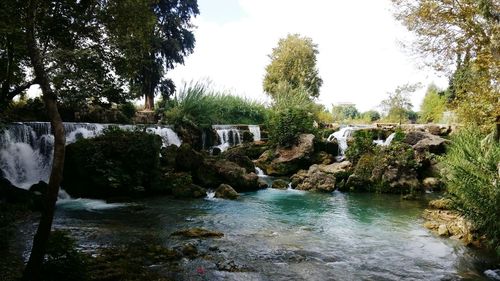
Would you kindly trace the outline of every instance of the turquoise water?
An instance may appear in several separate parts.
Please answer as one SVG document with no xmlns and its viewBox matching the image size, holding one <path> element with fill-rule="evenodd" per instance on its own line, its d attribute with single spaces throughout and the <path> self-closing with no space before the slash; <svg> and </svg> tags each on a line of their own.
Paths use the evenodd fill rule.
<svg viewBox="0 0 500 281">
<path fill-rule="evenodd" d="M 82 249 L 89 251 L 101 246 L 138 242 L 147 243 L 159 242 L 167 246 L 177 246 L 188 242 L 196 245 L 200 251 L 210 254 L 211 259 L 182 260 L 183 271 L 174 276 L 180 280 L 489 280 L 483 275 L 485 270 L 500 267 L 498 263 L 486 254 L 464 247 L 460 242 L 438 237 L 422 227 L 421 213 L 424 207 L 423 202 L 401 200 L 399 196 L 367 194 L 321 194 L 290 190 L 267 189 L 245 194 L 237 201 L 213 199 L 183 201 L 166 198 L 147 199 L 134 204 L 109 206 L 101 202 L 85 200 L 71 200 L 59 203 L 55 223 L 56 227 L 69 229 L 77 238 Z M 226 235 L 220 239 L 193 239 L 187 240 L 170 236 L 173 231 L 191 227 L 201 227 L 222 232 Z M 237 266 L 239 272 L 227 272 L 220 264 L 228 261 Z M 204 276 L 197 275 L 195 270 L 200 267 L 207 269 Z"/>
</svg>

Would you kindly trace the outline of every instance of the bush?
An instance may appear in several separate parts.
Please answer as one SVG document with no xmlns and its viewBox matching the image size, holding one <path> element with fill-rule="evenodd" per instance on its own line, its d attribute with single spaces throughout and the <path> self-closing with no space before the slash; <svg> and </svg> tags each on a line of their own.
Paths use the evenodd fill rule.
<svg viewBox="0 0 500 281">
<path fill-rule="evenodd" d="M 285 146 L 292 146 L 296 141 L 299 135 L 303 133 L 315 133 L 314 122 L 314 116 L 312 112 L 314 105 L 309 99 L 306 91 L 296 90 L 295 91 L 283 92 L 279 93 L 274 97 L 276 98 L 275 103 L 271 111 L 272 112 L 267 125 L 269 133 L 269 140 L 274 144 Z"/>
<path fill-rule="evenodd" d="M 443 169 L 442 176 L 447 188 L 449 194 L 454 203 L 455 208 L 469 218 L 480 232 L 486 234 L 494 246 L 500 251 L 500 178 L 499 174 L 500 152 L 500 144 L 493 139 L 492 134 L 488 138 L 477 129 L 471 127 L 462 129 L 452 137 L 452 143 L 449 147 L 448 152 L 442 159 Z"/>
<path fill-rule="evenodd" d="M 373 142 L 374 137 L 374 133 L 369 130 L 359 130 L 354 132 L 353 137 L 353 141 L 349 145 L 345 153 L 347 159 L 349 159 L 355 165 L 362 155 L 368 153 L 373 153 L 375 146 Z"/>
<path fill-rule="evenodd" d="M 102 135 L 92 139 L 82 139 L 67 146 L 63 186 L 70 195 L 80 197 L 107 198 L 113 196 L 128 196 L 152 188 L 159 180 L 159 156 L 162 143 L 159 136 L 138 131 L 134 132 L 124 131 L 112 127 Z"/>
<path fill-rule="evenodd" d="M 135 105 L 132 103 L 130 101 L 119 106 L 119 109 L 123 115 L 129 119 L 131 119 L 135 116 L 136 110 Z"/>
</svg>

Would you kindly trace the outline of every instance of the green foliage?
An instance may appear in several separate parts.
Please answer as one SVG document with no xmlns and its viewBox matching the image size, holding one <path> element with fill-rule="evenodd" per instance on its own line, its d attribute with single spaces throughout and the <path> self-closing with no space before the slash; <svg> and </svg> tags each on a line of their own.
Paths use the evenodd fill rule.
<svg viewBox="0 0 500 281">
<path fill-rule="evenodd" d="M 266 68 L 266 73 L 263 85 L 264 91 L 274 98 L 278 93 L 282 92 L 282 84 L 286 84 L 292 89 L 296 89 L 301 88 L 306 90 L 309 96 L 314 97 L 318 97 L 320 88 L 323 82 L 319 75 L 316 65 L 316 55 L 318 54 L 317 45 L 313 43 L 311 38 L 301 36 L 298 34 L 289 34 L 286 38 L 280 39 L 276 48 L 274 48 L 270 56 L 271 62 Z"/>
<path fill-rule="evenodd" d="M 119 110 L 123 113 L 123 115 L 129 119 L 133 118 L 135 116 L 136 110 L 135 106 L 132 102 L 128 102 L 119 106 Z"/>
<path fill-rule="evenodd" d="M 303 133 L 315 133 L 314 122 L 314 116 L 312 112 L 314 105 L 310 100 L 307 91 L 296 89 L 289 92 L 280 92 L 275 95 L 275 103 L 272 108 L 267 126 L 269 131 L 269 138 L 272 143 L 284 146 L 291 146 L 296 143 L 298 136 Z"/>
<path fill-rule="evenodd" d="M 414 34 L 414 41 L 409 44 L 415 52 L 421 55 L 423 62 L 446 74 L 453 73 L 450 79 L 449 88 L 447 92 L 449 100 L 455 108 L 462 122 L 478 126 L 484 130 L 496 122 L 496 118 L 500 115 L 498 79 L 500 75 L 500 61 L 498 57 L 500 46 L 498 35 L 500 30 L 498 13 L 500 6 L 498 1 L 491 0 L 469 1 L 451 1 L 429 0 L 424 1 L 402 0 L 392 0 L 396 17 Z"/>
<path fill-rule="evenodd" d="M 442 176 L 448 191 L 457 209 L 472 221 L 479 231 L 487 235 L 488 237 L 496 247 L 500 247 L 500 177 L 499 173 L 500 153 L 500 144 L 492 138 L 492 134 L 487 137 L 479 131 L 477 127 L 462 128 L 458 133 L 453 135 L 451 144 L 446 155 L 442 158 L 443 170 Z"/>
<path fill-rule="evenodd" d="M 159 136 L 142 132 L 123 131 L 117 128 L 110 127 L 104 134 L 92 139 L 82 139 L 66 147 L 66 160 L 64 172 L 64 180 L 62 185 L 70 195 L 79 197 L 102 198 L 117 196 L 129 196 L 153 188 L 157 183 L 159 176 L 159 160 L 160 148 L 162 144 Z"/>
<path fill-rule="evenodd" d="M 402 142 L 404 140 L 406 135 L 405 134 L 403 130 L 399 127 L 394 131 L 395 135 L 391 143 L 391 146 L 393 143 Z"/>
<path fill-rule="evenodd" d="M 166 98 L 173 93 L 174 86 L 171 80 L 163 78 L 166 71 L 173 68 L 175 64 L 184 62 L 184 57 L 193 52 L 195 43 L 193 31 L 194 26 L 191 22 L 192 18 L 199 14 L 197 1 L 185 0 L 168 0 L 146 1 L 124 0 L 126 1 L 110 1 L 107 10 L 106 26 L 110 32 L 110 43 L 118 52 L 114 59 L 117 71 L 122 76 L 128 78 L 131 90 L 138 95 L 146 96 L 146 109 L 154 105 L 153 100 L 155 93 L 162 93 Z"/>
<path fill-rule="evenodd" d="M 409 96 L 412 93 L 421 85 L 418 84 L 405 84 L 396 88 L 394 92 L 388 92 L 388 98 L 381 102 L 381 106 L 386 116 L 386 121 L 395 122 L 401 123 L 409 119 L 410 115 L 409 114 L 411 110 L 412 106 Z"/>
<path fill-rule="evenodd" d="M 440 91 L 435 85 L 431 84 L 428 88 L 425 96 L 422 102 L 420 109 L 420 122 L 422 123 L 439 122 L 442 118 L 443 113 L 446 109 L 446 97 L 444 96 L 444 92 Z"/>
<path fill-rule="evenodd" d="M 346 157 L 354 164 L 357 163 L 363 154 L 369 154 L 373 152 L 375 147 L 374 142 L 373 144 L 374 135 L 371 130 L 356 130 L 353 135 L 353 141 L 349 145 L 345 153 Z"/>
<path fill-rule="evenodd" d="M 51 233 L 48 243 L 45 258 L 42 265 L 41 280 L 44 281 L 54 281 L 67 280 L 84 281 L 89 280 L 87 264 L 88 264 L 88 258 L 77 250 L 75 241 L 69 237 L 69 233 L 56 230 Z"/>
<path fill-rule="evenodd" d="M 379 112 L 375 110 L 368 110 L 370 111 L 363 112 L 361 115 L 361 119 L 368 123 L 373 122 L 379 120 L 380 120 L 381 117 Z"/>
<path fill-rule="evenodd" d="M 187 122 L 195 124 L 202 127 L 208 127 L 214 124 L 261 124 L 265 122 L 267 115 L 267 110 L 264 105 L 248 99 L 223 93 L 219 93 L 212 90 L 205 84 L 198 82 L 196 83 L 186 84 L 172 99 L 164 102 L 165 114 L 164 112 L 165 120 L 168 124 L 180 124 Z"/>
<path fill-rule="evenodd" d="M 335 122 L 342 122 L 348 120 L 352 120 L 358 118 L 359 118 L 360 114 L 354 104 L 340 104 L 332 107 L 333 118 Z"/>
</svg>

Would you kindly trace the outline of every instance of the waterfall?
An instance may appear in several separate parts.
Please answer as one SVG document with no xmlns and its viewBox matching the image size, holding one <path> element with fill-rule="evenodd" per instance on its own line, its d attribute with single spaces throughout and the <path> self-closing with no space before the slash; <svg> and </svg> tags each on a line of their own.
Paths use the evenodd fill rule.
<svg viewBox="0 0 500 281">
<path fill-rule="evenodd" d="M 393 133 L 389 135 L 385 141 L 381 140 L 374 140 L 374 143 L 381 146 L 389 146 L 392 142 L 393 138 L 394 140 L 395 134 L 396 133 Z"/>
<path fill-rule="evenodd" d="M 182 143 L 182 142 L 178 136 L 171 128 L 172 127 L 163 127 L 157 126 L 155 127 L 150 127 L 146 129 L 146 132 L 158 135 L 162 138 L 162 147 L 166 147 L 170 145 L 175 145 L 179 147 Z"/>
<path fill-rule="evenodd" d="M 213 125 L 212 128 L 217 131 L 216 132 L 218 136 L 219 144 L 215 147 L 218 147 L 221 151 L 225 151 L 226 150 L 230 147 L 241 143 L 242 140 L 240 131 L 236 126 L 232 125 Z"/>
<path fill-rule="evenodd" d="M 9 124 L 6 129 L 0 132 L 0 169 L 4 177 L 16 186 L 26 189 L 32 185 L 40 181 L 48 181 L 52 162 L 54 138 L 51 134 L 51 127 L 49 122 L 27 122 Z M 111 126 L 109 124 L 77 123 L 64 123 L 66 142 L 68 144 L 72 143 L 82 138 L 92 138 L 101 134 L 105 128 Z M 170 127 L 163 127 L 158 126 L 146 128 L 147 132 L 159 135 L 162 139 L 164 147 L 173 144 L 178 146 L 182 143 L 180 139 Z M 133 130 L 137 127 L 133 125 L 118 125 L 121 129 L 128 130 Z"/>
<path fill-rule="evenodd" d="M 339 149 L 339 156 L 344 156 L 346 150 L 348 146 L 347 143 L 347 139 L 351 136 L 354 131 L 360 129 L 357 127 L 344 127 L 340 129 L 340 130 L 333 133 L 329 136 L 327 140 L 332 142 L 335 138 L 337 140 Z"/>
<path fill-rule="evenodd" d="M 249 130 L 253 135 L 254 141 L 260 141 L 261 139 L 261 135 L 260 126 L 256 125 L 248 125 Z"/>
<path fill-rule="evenodd" d="M 258 177 L 268 177 L 263 171 L 261 168 L 257 167 L 255 167 L 255 172 Z"/>
</svg>

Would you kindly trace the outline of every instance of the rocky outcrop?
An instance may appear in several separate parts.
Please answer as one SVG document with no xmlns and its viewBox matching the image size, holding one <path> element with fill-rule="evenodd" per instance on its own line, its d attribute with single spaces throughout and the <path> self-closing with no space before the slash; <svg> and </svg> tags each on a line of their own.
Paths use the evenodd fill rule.
<svg viewBox="0 0 500 281">
<path fill-rule="evenodd" d="M 448 140 L 432 134 L 431 133 L 416 131 L 411 131 L 406 134 L 403 142 L 413 146 L 417 153 L 429 152 L 437 155 L 442 154 L 447 150 L 445 146 L 448 142 Z"/>
<path fill-rule="evenodd" d="M 269 150 L 263 153 L 256 162 L 257 166 L 261 167 L 268 175 L 277 176 L 281 176 L 293 174 L 300 169 L 306 167 L 310 163 L 311 159 L 310 159 L 314 151 L 314 135 L 310 134 L 301 134 L 298 139 L 297 144 L 289 148 L 282 147 L 278 147 L 274 150 Z"/>
<path fill-rule="evenodd" d="M 225 184 L 221 184 L 215 191 L 215 196 L 216 198 L 233 199 L 231 200 L 237 199 L 240 195 L 229 185 Z"/>
<path fill-rule="evenodd" d="M 22 204 L 27 206 L 32 209 L 40 210 L 42 206 L 42 200 L 41 196 L 27 190 L 19 188 L 13 185 L 12 185 L 10 181 L 0 176 L 0 202 L 4 202 L 12 204 Z"/>
<path fill-rule="evenodd" d="M 239 165 L 241 167 L 245 168 L 246 172 L 254 172 L 255 170 L 255 165 L 251 159 L 247 156 L 241 153 L 240 154 L 241 150 L 229 150 L 223 153 L 223 158 L 224 158 Z"/>
<path fill-rule="evenodd" d="M 190 198 L 202 198 L 206 196 L 206 190 L 203 188 L 195 184 L 190 184 L 188 185 L 179 185 L 172 188 L 172 195 L 176 198 L 181 198 L 185 199 Z"/>
<path fill-rule="evenodd" d="M 61 185 L 72 197 L 100 198 L 105 199 L 112 197 L 125 197 L 141 195 L 152 189 L 158 184 L 160 173 L 160 150 L 162 142 L 159 136 L 141 132 L 134 132 L 115 130 L 91 139 L 82 139 L 66 146 L 66 152 L 63 181 Z"/>
<path fill-rule="evenodd" d="M 189 228 L 191 229 L 187 229 L 173 232 L 171 235 L 174 236 L 182 236 L 188 238 L 220 238 L 224 236 L 223 232 L 213 231 L 208 230 L 201 228 Z"/>
<path fill-rule="evenodd" d="M 466 244 L 472 244 L 475 240 L 473 228 L 471 223 L 458 213 L 454 211 L 448 210 L 425 210 L 423 216 L 425 220 L 424 227 L 425 227 L 435 232 L 441 236 L 449 237 L 463 241 Z"/>
<path fill-rule="evenodd" d="M 272 182 L 272 188 L 277 189 L 287 189 L 288 187 L 288 182 L 284 180 L 280 179 L 277 179 Z"/>
<path fill-rule="evenodd" d="M 219 159 L 207 158 L 198 169 L 193 172 L 194 181 L 202 186 L 209 187 L 219 186 L 221 184 L 228 184 L 234 188 L 238 192 L 251 191 L 259 189 L 258 180 L 258 176 L 252 172 L 247 174 L 246 170 L 235 163 L 224 159 Z"/>
<path fill-rule="evenodd" d="M 326 192 L 332 192 L 336 187 L 337 177 L 342 178 L 337 176 L 343 175 L 351 168 L 351 163 L 347 161 L 342 162 L 330 164 L 331 165 L 312 165 L 308 171 L 302 170 L 297 173 L 291 177 L 292 183 L 292 187 L 300 190 L 304 190 Z"/>
</svg>

